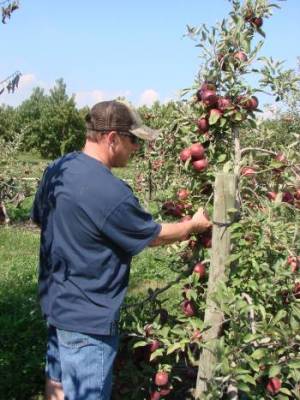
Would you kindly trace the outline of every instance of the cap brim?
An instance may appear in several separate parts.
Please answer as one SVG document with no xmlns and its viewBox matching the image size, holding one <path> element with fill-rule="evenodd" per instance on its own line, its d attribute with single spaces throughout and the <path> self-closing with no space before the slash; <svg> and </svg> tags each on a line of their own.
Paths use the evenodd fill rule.
<svg viewBox="0 0 300 400">
<path fill-rule="evenodd" d="M 159 136 L 160 132 L 160 131 L 150 128 L 144 125 L 142 125 L 139 127 L 134 129 L 130 129 L 130 132 L 136 136 L 144 140 L 150 141 L 154 140 Z"/>
</svg>

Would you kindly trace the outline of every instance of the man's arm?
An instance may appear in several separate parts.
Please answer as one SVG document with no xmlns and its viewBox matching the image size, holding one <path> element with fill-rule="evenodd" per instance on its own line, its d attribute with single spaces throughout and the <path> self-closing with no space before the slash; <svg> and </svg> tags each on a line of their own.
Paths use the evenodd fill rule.
<svg viewBox="0 0 300 400">
<path fill-rule="evenodd" d="M 173 243 L 177 241 L 181 241 L 186 240 L 189 235 L 193 233 L 198 233 L 202 232 L 211 228 L 211 223 L 205 214 L 202 208 L 198 208 L 200 209 L 196 212 L 191 220 L 177 223 L 165 223 L 161 224 L 162 228 L 159 234 L 150 244 L 151 247 L 164 245 Z"/>
</svg>

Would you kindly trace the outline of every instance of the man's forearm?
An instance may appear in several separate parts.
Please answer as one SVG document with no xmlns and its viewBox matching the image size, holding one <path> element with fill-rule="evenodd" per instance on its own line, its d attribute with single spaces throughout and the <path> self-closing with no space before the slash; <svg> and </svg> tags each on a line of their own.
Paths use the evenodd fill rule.
<svg viewBox="0 0 300 400">
<path fill-rule="evenodd" d="M 182 241 L 188 238 L 189 235 L 194 232 L 194 225 L 192 221 L 186 221 L 178 223 L 165 223 L 161 224 L 162 228 L 158 236 L 151 242 L 149 246 L 158 246 L 173 243 L 177 241 Z"/>
</svg>

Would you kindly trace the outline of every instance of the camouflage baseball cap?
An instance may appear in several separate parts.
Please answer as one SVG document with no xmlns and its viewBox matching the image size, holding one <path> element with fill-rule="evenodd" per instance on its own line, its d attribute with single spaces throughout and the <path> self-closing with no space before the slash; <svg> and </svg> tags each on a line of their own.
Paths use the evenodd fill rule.
<svg viewBox="0 0 300 400">
<path fill-rule="evenodd" d="M 156 139 L 160 132 L 157 130 L 152 129 L 144 125 L 138 113 L 128 102 L 117 100 L 110 101 L 106 101 L 100 102 L 94 105 L 87 116 L 86 119 L 88 129 L 102 132 L 114 130 L 117 131 L 128 131 L 134 135 L 144 140 L 152 140 Z"/>
</svg>

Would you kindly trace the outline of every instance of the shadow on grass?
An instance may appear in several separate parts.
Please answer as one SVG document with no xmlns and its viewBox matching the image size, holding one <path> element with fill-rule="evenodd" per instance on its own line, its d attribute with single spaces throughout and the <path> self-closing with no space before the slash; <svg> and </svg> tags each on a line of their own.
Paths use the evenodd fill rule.
<svg viewBox="0 0 300 400">
<path fill-rule="evenodd" d="M 35 253 L 37 241 L 32 235 L 22 234 L 16 229 L 0 229 L 0 250 L 1 254 L 0 277 L 0 399 L 15 400 L 35 400 L 43 397 L 37 397 L 42 394 L 44 383 L 44 356 L 46 341 L 46 329 L 40 313 L 37 299 L 36 274 L 36 258 Z"/>
<path fill-rule="evenodd" d="M 0 298 L 0 336 L 1 340 L 0 361 L 1 370 L 0 377 L 0 398 L 12 400 L 25 400 L 37 398 L 36 395 L 42 392 L 44 379 L 43 366 L 46 335 L 45 327 L 39 312 L 35 295 L 36 289 L 35 285 L 27 285 L 14 291 L 10 288 L 2 290 Z"/>
</svg>

